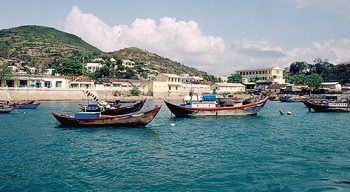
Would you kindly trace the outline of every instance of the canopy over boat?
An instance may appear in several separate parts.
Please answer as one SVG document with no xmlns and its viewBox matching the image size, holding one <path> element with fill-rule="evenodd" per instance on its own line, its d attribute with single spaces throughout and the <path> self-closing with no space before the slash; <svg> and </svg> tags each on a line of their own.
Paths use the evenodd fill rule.
<svg viewBox="0 0 350 192">
<path fill-rule="evenodd" d="M 84 115 L 85 112 L 81 112 L 74 116 L 71 116 L 63 114 L 52 113 L 55 118 L 62 124 L 60 125 L 69 126 L 130 126 L 141 127 L 145 126 L 151 122 L 155 117 L 161 108 L 161 106 L 157 106 L 149 110 L 142 112 L 126 114 L 125 115 L 111 116 L 97 114 L 98 116 L 94 113 L 88 112 L 88 115 Z"/>
<path fill-rule="evenodd" d="M 146 99 L 144 99 L 127 106 L 111 106 L 95 104 L 90 105 L 86 106 L 84 105 L 80 105 L 80 108 L 83 110 L 81 111 L 90 112 L 101 112 L 103 116 L 104 115 L 121 115 L 136 112 L 141 110 L 146 101 Z"/>
</svg>

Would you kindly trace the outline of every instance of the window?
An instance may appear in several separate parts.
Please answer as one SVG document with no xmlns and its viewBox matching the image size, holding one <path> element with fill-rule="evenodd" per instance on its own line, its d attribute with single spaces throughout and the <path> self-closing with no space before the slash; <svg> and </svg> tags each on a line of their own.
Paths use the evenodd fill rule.
<svg viewBox="0 0 350 192">
<path fill-rule="evenodd" d="M 62 87 L 62 81 L 56 81 L 56 83 L 55 87 Z"/>
<path fill-rule="evenodd" d="M 19 87 L 27 87 L 27 82 L 29 81 L 25 80 L 20 80 L 19 85 Z"/>
<path fill-rule="evenodd" d="M 9 87 L 14 87 L 14 80 L 6 80 L 6 86 Z"/>
<path fill-rule="evenodd" d="M 49 88 L 51 88 L 52 84 L 51 86 L 51 81 L 45 81 L 44 83 L 44 87 Z"/>
</svg>

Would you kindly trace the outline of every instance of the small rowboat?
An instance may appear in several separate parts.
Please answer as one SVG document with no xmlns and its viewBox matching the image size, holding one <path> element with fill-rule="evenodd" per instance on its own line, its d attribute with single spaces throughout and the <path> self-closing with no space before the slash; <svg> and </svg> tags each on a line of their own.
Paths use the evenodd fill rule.
<svg viewBox="0 0 350 192">
<path fill-rule="evenodd" d="M 15 105 L 16 109 L 36 109 L 41 103 L 33 101 L 29 101 L 25 102 L 21 102 L 15 103 Z"/>
<path fill-rule="evenodd" d="M 67 115 L 63 114 L 52 113 L 55 118 L 62 124 L 60 125 L 69 126 L 124 126 L 143 127 L 150 123 L 155 117 L 161 108 L 161 106 L 157 106 L 152 109 L 142 112 L 126 114 L 125 115 L 111 116 L 101 115 L 101 112 L 80 112 L 72 116 Z"/>
<path fill-rule="evenodd" d="M 0 113 L 9 113 L 15 109 L 15 106 L 12 105 L 0 104 Z"/>
<path fill-rule="evenodd" d="M 183 105 L 177 105 L 164 101 L 169 109 L 176 117 L 199 116 L 232 116 L 249 115 L 253 115 L 260 111 L 264 106 L 268 100 L 267 96 L 266 98 L 263 99 L 255 102 L 243 102 L 243 103 L 239 105 L 229 106 L 218 106 L 214 103 L 206 103 L 204 102 L 192 104 L 191 106 Z M 203 105 L 207 107 L 197 107 L 200 106 Z"/>
<path fill-rule="evenodd" d="M 80 109 L 81 107 L 82 111 L 89 112 L 101 112 L 102 115 L 121 115 L 136 112 L 140 111 L 146 101 L 146 99 L 144 99 L 127 106 L 123 106 L 115 107 L 111 106 L 109 109 L 107 106 L 98 106 L 98 104 L 95 104 L 95 107 L 91 106 L 80 105 Z"/>
</svg>

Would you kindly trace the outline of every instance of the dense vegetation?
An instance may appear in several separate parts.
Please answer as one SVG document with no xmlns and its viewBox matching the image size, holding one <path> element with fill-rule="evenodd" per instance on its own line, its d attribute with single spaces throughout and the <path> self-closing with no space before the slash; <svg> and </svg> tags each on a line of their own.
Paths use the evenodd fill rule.
<svg viewBox="0 0 350 192">
<path fill-rule="evenodd" d="M 313 64 L 310 64 L 304 61 L 293 62 L 290 66 L 285 78 L 287 82 L 299 85 L 302 84 L 307 85 L 311 87 L 319 87 L 322 82 L 338 82 L 342 84 L 350 83 L 350 64 L 340 64 L 336 65 L 331 63 L 326 60 L 319 59 L 315 59 Z"/>
</svg>

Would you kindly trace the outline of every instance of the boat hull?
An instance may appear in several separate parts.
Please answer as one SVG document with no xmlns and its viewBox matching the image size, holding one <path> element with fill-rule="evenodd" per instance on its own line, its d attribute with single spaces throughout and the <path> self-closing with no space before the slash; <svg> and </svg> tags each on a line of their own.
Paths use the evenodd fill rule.
<svg viewBox="0 0 350 192">
<path fill-rule="evenodd" d="M 311 111 L 312 110 L 316 112 L 350 112 L 350 108 L 349 104 L 346 104 L 342 106 L 337 105 L 321 104 L 317 104 L 310 102 L 306 100 L 303 101 L 303 102 L 306 107 Z"/>
<path fill-rule="evenodd" d="M 39 103 L 34 103 L 32 104 L 28 104 L 16 105 L 16 109 L 35 109 L 41 104 Z"/>
<path fill-rule="evenodd" d="M 177 117 L 198 116 L 235 116 L 250 115 L 254 115 L 262 109 L 268 100 L 268 98 L 266 98 L 258 102 L 244 105 L 240 106 L 227 107 L 205 108 L 191 108 L 177 105 L 164 101 L 171 112 Z"/>
<path fill-rule="evenodd" d="M 8 105 L 2 105 L 0 108 L 0 113 L 9 113 L 15 109 L 15 107 L 11 105 L 12 106 Z"/>
<path fill-rule="evenodd" d="M 93 127 L 100 126 L 115 126 L 120 127 L 118 126 L 137 127 L 143 127 L 150 123 L 155 117 L 161 108 L 161 106 L 158 106 L 150 110 L 143 112 L 133 113 L 124 115 L 114 116 L 103 116 L 99 118 L 74 118 L 70 116 L 61 114 L 53 113 L 52 113 L 55 118 L 64 126 L 95 126 Z"/>
</svg>

